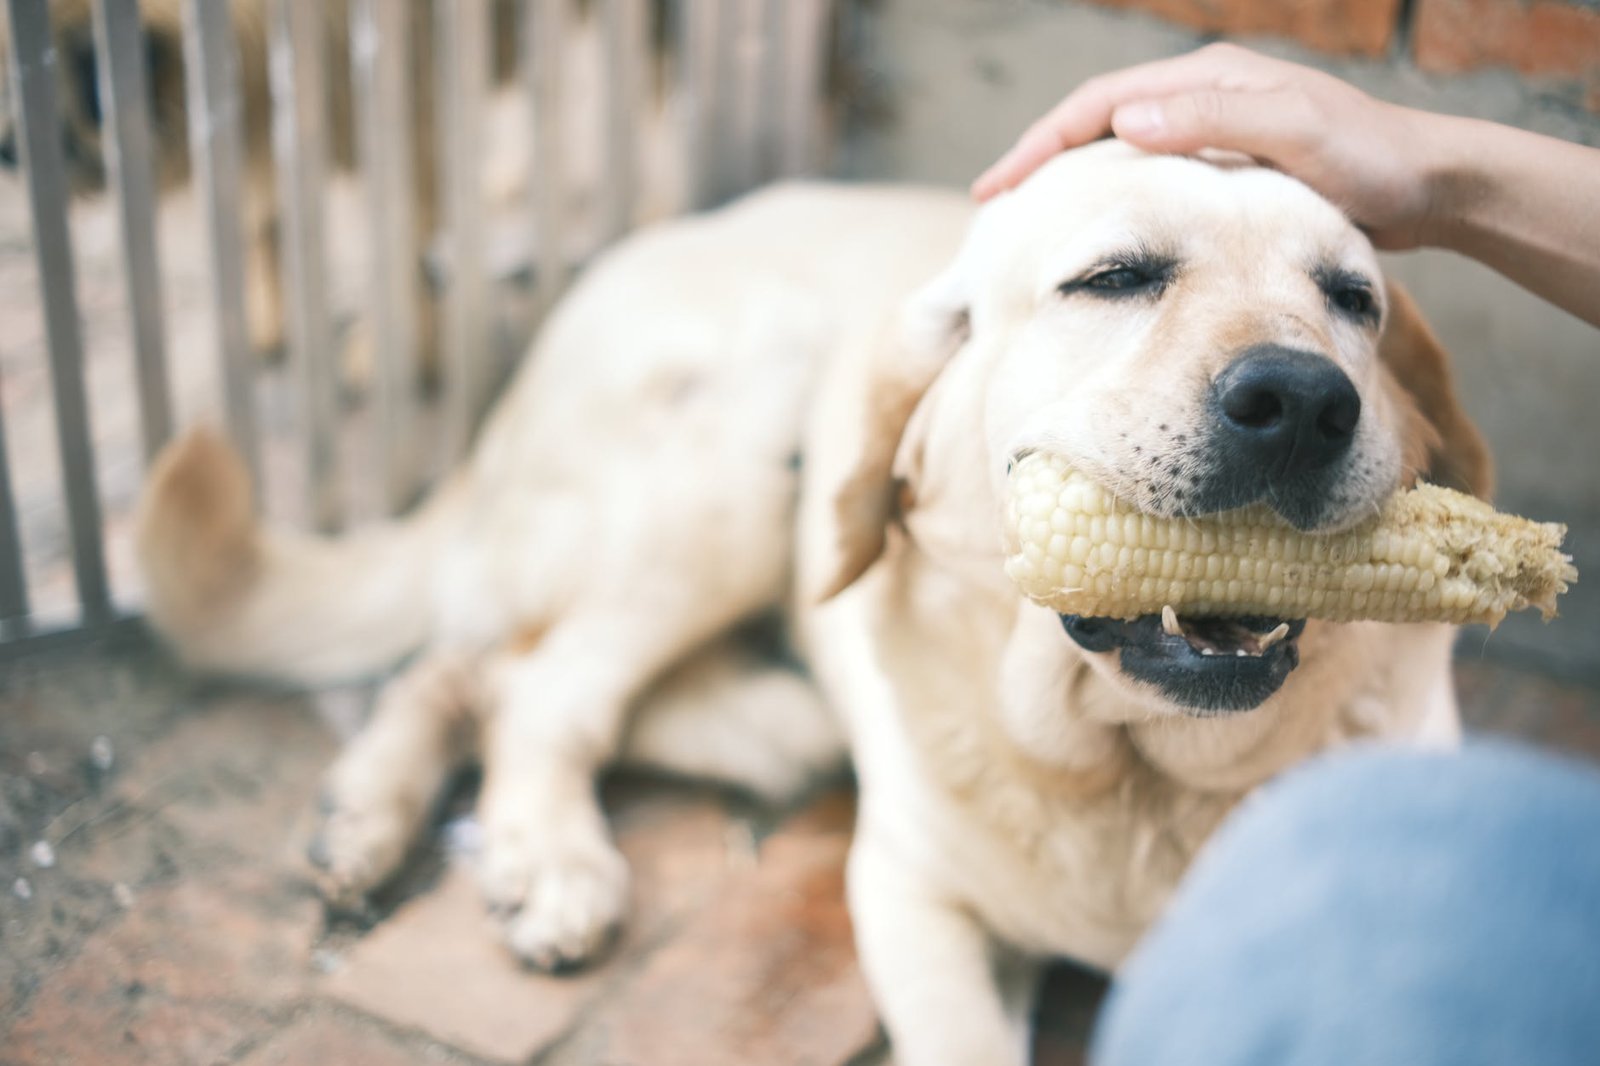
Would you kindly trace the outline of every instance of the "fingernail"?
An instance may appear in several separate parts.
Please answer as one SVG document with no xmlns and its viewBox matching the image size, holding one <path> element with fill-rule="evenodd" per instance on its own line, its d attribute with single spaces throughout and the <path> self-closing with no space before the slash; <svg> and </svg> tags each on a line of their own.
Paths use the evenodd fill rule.
<svg viewBox="0 0 1600 1066">
<path fill-rule="evenodd" d="M 1119 135 L 1130 134 L 1135 136 L 1156 134 L 1162 131 L 1165 125 L 1164 115 L 1160 105 L 1152 102 L 1131 103 L 1117 108 L 1112 117 L 1113 130 Z"/>
</svg>

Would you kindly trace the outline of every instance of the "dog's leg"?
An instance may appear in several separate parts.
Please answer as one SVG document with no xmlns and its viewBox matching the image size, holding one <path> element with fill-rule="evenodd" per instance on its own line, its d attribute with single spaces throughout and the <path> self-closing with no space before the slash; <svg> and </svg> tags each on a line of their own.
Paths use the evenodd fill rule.
<svg viewBox="0 0 1600 1066">
<path fill-rule="evenodd" d="M 594 786 L 598 772 L 618 757 L 631 713 L 649 686 L 673 665 L 761 604 L 766 582 L 716 585 L 732 573 L 708 530 L 708 553 L 664 553 L 674 564 L 662 567 L 643 546 L 637 549 L 638 568 L 555 625 L 531 651 L 502 658 L 485 674 L 490 718 L 484 740 L 485 783 L 479 809 L 486 835 L 480 879 L 488 904 L 501 919 L 508 944 L 519 957 L 540 968 L 558 969 L 584 962 L 603 946 L 623 916 L 627 894 L 627 870 L 610 837 Z M 670 540 L 669 522 L 640 533 Z"/>
<path fill-rule="evenodd" d="M 642 696 L 620 754 L 623 763 L 728 785 L 774 803 L 786 802 L 800 793 L 809 782 L 844 765 L 845 751 L 841 728 L 817 687 L 798 671 L 761 654 L 738 636 L 728 635 L 712 643 L 674 669 Z"/>
<path fill-rule="evenodd" d="M 282 262 L 278 220 L 269 208 L 261 207 L 249 211 L 245 275 L 246 324 L 252 349 L 260 358 L 274 359 L 281 357 L 285 347 L 285 312 L 282 285 Z"/>
<path fill-rule="evenodd" d="M 1028 1059 L 1026 1012 L 1017 1007 L 1023 996 L 1003 994 L 997 974 L 997 946 L 973 916 L 954 901 L 940 897 L 902 865 L 888 849 L 871 839 L 859 836 L 853 845 L 848 870 L 849 905 L 863 968 L 891 1040 L 895 1061 L 903 1066 L 1024 1066 Z"/>
<path fill-rule="evenodd" d="M 490 903 L 504 916 L 506 938 L 518 955 L 537 965 L 555 967 L 583 961 L 599 948 L 621 915 L 626 895 L 626 868 L 609 838 L 593 785 L 596 773 L 618 756 L 631 712 L 652 684 L 719 634 L 777 607 L 789 584 L 798 413 L 805 383 L 805 349 L 791 352 L 766 334 L 749 338 L 743 363 L 704 371 L 688 389 L 658 396 L 639 411 L 661 427 L 650 436 L 593 464 L 586 476 L 596 507 L 583 553 L 568 564 L 582 574 L 567 611 L 530 650 L 498 662 L 488 679 L 492 713 L 485 754 L 483 887 Z"/>
<path fill-rule="evenodd" d="M 595 775 L 618 756 L 631 712 L 654 681 L 714 636 L 775 601 L 783 575 L 782 507 L 768 514 L 745 498 L 743 511 L 721 504 L 723 522 L 705 523 L 707 497 L 740 490 L 737 477 L 720 480 L 641 480 L 669 497 L 681 487 L 676 506 L 642 507 L 655 521 L 630 522 L 610 545 L 617 553 L 592 563 L 602 578 L 587 590 L 580 606 L 554 625 L 532 650 L 497 662 L 486 678 L 491 711 L 485 742 L 485 781 L 480 811 L 486 834 L 481 880 L 489 904 L 503 918 L 506 940 L 518 955 L 534 965 L 552 969 L 583 962 L 601 947 L 622 916 L 627 894 L 626 869 L 609 836 L 595 791 Z"/>
<path fill-rule="evenodd" d="M 473 663 L 437 653 L 423 657 L 385 687 L 370 720 L 342 752 L 327 775 L 321 805 L 322 822 L 308 850 L 320 892 L 333 907 L 353 907 L 396 872 L 451 774 L 476 752 L 479 728 Z"/>
<path fill-rule="evenodd" d="M 621 607 L 569 617 L 552 629 L 534 651 L 497 663 L 487 677 L 491 710 L 485 741 L 485 781 L 479 809 L 486 835 L 480 878 L 487 903 L 501 920 L 508 945 L 524 961 L 544 969 L 562 969 L 586 961 L 604 945 L 624 914 L 628 883 L 626 864 L 611 840 L 595 790 L 595 777 L 619 750 L 628 711 L 648 681 L 699 640 L 682 641 L 674 616 L 641 615 Z"/>
</svg>

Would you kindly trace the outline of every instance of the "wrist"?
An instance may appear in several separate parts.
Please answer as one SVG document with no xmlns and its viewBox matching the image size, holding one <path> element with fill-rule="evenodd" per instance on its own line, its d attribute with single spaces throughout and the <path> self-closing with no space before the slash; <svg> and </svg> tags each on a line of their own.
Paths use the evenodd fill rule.
<svg viewBox="0 0 1600 1066">
<path fill-rule="evenodd" d="M 1465 252 L 1486 219 L 1492 216 L 1497 183 L 1492 166 L 1501 149 L 1493 143 L 1503 128 L 1486 122 L 1449 116 L 1429 115 L 1424 128 L 1418 131 L 1425 208 L 1417 228 L 1419 245 Z"/>
</svg>

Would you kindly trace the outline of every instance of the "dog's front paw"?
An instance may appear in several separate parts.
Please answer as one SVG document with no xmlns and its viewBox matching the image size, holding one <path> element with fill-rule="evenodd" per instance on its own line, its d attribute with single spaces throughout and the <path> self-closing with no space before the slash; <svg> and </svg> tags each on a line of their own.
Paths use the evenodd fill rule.
<svg viewBox="0 0 1600 1066">
<path fill-rule="evenodd" d="M 394 804 L 350 802 L 329 793 L 319 803 L 320 824 L 307 847 L 307 857 L 312 867 L 314 884 L 330 909 L 338 911 L 363 911 L 369 894 L 384 884 L 397 872 L 412 842 L 412 820 Z"/>
<path fill-rule="evenodd" d="M 624 858 L 603 835 L 555 831 L 546 836 L 522 829 L 497 833 L 491 828 L 482 860 L 481 879 L 484 895 L 509 947 L 525 963 L 546 971 L 564 971 L 589 961 L 605 947 L 619 927 L 628 899 L 628 870 Z"/>
</svg>

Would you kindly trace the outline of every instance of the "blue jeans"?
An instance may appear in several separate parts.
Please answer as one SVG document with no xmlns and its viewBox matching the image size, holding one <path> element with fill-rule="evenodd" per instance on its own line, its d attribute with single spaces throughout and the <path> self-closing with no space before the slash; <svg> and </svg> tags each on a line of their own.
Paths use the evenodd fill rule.
<svg viewBox="0 0 1600 1066">
<path fill-rule="evenodd" d="M 1457 755 L 1360 747 L 1318 760 L 1272 784 L 1243 806 L 1203 852 L 1166 914 L 1119 974 L 1100 1019 L 1091 1059 L 1099 1066 L 1595 1066 L 1600 1063 L 1600 774 L 1587 766 L 1499 743 L 1471 742 Z"/>
</svg>

